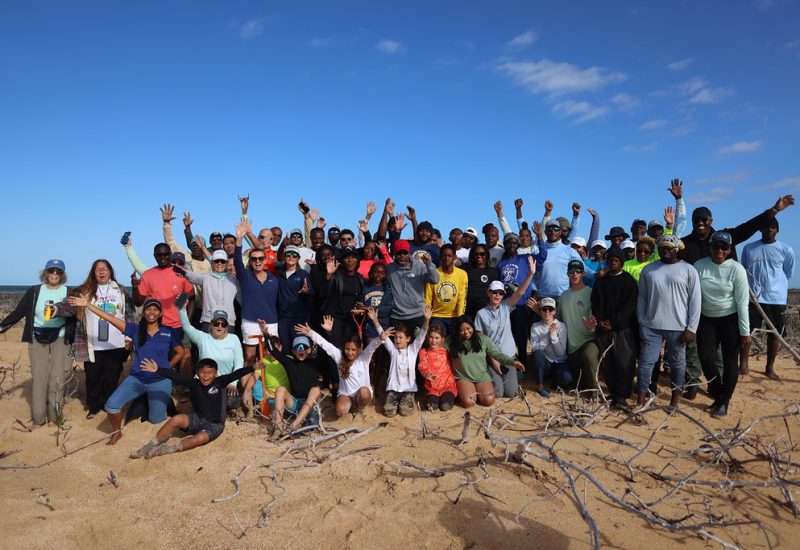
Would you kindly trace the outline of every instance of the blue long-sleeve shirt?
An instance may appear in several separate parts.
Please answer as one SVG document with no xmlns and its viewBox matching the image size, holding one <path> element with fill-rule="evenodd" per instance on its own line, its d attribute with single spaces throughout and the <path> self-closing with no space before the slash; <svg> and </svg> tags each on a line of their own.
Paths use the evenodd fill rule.
<svg viewBox="0 0 800 550">
<path fill-rule="evenodd" d="M 789 281 L 793 274 L 795 255 L 791 247 L 780 241 L 768 244 L 759 240 L 745 246 L 741 258 L 741 263 L 747 271 L 749 284 L 758 298 L 758 303 L 783 305 L 787 304 Z"/>
<path fill-rule="evenodd" d="M 281 273 L 278 277 L 279 284 L 278 297 L 278 312 L 280 317 L 287 318 L 308 320 L 310 314 L 313 297 L 314 292 L 310 276 L 305 270 L 298 268 L 292 274 L 287 277 L 285 273 Z M 308 292 L 300 293 L 305 281 Z"/>
<path fill-rule="evenodd" d="M 571 247 L 558 241 L 554 243 L 548 243 L 543 247 L 547 252 L 547 258 L 541 267 L 537 272 L 539 291 L 542 297 L 550 297 L 557 298 L 565 291 L 569 288 L 569 280 L 567 274 L 567 267 L 570 261 L 577 260 L 583 263 L 582 257 Z M 585 268 L 585 273 L 589 274 L 589 268 Z"/>
<path fill-rule="evenodd" d="M 269 324 L 278 323 L 277 304 L 279 285 L 277 277 L 272 275 L 267 271 L 263 272 L 268 276 L 264 282 L 259 281 L 250 269 L 245 268 L 242 259 L 242 246 L 236 246 L 234 253 L 234 263 L 242 294 L 242 319 L 255 322 L 260 318 Z"/>
<path fill-rule="evenodd" d="M 522 284 L 529 273 L 528 258 L 532 254 L 519 254 L 517 255 L 500 261 L 497 268 L 500 276 L 500 280 L 507 286 L 517 287 Z M 539 241 L 539 250 L 535 257 L 537 272 L 546 261 L 548 252 L 547 248 L 542 241 Z M 525 305 L 528 299 L 537 288 L 537 286 L 534 278 L 516 305 Z"/>
</svg>

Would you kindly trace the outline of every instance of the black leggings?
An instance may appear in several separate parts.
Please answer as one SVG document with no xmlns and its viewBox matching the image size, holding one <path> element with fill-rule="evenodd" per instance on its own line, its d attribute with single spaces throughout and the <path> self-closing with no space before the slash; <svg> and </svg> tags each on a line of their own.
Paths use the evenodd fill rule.
<svg viewBox="0 0 800 550">
<path fill-rule="evenodd" d="M 738 365 L 741 340 L 738 325 L 738 314 L 734 313 L 724 317 L 709 317 L 701 315 L 697 333 L 697 349 L 704 375 L 708 381 L 709 392 L 718 402 L 727 406 L 734 392 L 738 379 L 739 372 Z M 721 347 L 723 366 L 722 380 L 719 379 L 716 363 L 717 346 Z"/>
<path fill-rule="evenodd" d="M 96 413 L 103 410 L 106 400 L 116 390 L 123 368 L 123 364 L 129 354 L 125 347 L 107 350 L 94 350 L 95 362 L 84 362 L 86 390 L 86 405 L 90 412 Z"/>
</svg>

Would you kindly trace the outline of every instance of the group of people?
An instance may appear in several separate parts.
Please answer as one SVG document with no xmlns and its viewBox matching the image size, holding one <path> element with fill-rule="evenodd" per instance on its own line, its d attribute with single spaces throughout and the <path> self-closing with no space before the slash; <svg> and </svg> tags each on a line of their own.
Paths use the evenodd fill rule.
<svg viewBox="0 0 800 550">
<path fill-rule="evenodd" d="M 751 330 L 765 319 L 780 334 L 795 257 L 791 248 L 777 240 L 777 214 L 796 202 L 789 194 L 751 219 L 727 229 L 715 230 L 711 210 L 699 206 L 691 213 L 691 232 L 680 239 L 687 221 L 682 182 L 673 179 L 668 189 L 675 201 L 658 220 L 634 219 L 629 232 L 616 225 L 600 240 L 600 217 L 594 209 L 588 238 L 577 235 L 582 207 L 573 202 L 571 219 L 552 216 L 554 205 L 546 200 L 543 220 L 525 221 L 522 198 L 514 201 L 517 231 L 513 231 L 498 200 L 494 207 L 498 222 L 482 226 L 451 229 L 447 243 L 431 222 L 419 221 L 413 206 L 400 213 L 387 197 L 374 234 L 369 227 L 377 208 L 372 201 L 354 230 L 330 225 L 302 200 L 298 205 L 304 224 L 285 235 L 281 227 L 265 227 L 254 234 L 248 197 L 240 198 L 241 215 L 234 233 L 211 233 L 207 242 L 193 231 L 194 220 L 188 212 L 183 215 L 183 246 L 173 235 L 174 206 L 161 208 L 164 241 L 153 248 L 153 268 L 141 261 L 128 232 L 120 240 L 135 271 L 129 292 L 106 259 L 95 260 L 83 284 L 67 289 L 65 264 L 57 259 L 46 262 L 39 284 L 27 290 L 15 310 L 0 322 L 0 333 L 25 318 L 22 340 L 28 343 L 33 376 L 32 427 L 63 421 L 63 392 L 74 360 L 85 365 L 87 420 L 105 409 L 112 427 L 111 445 L 121 438 L 125 405 L 158 425 L 171 415 L 152 440 L 130 456 L 146 458 L 197 447 L 220 436 L 228 410 L 242 407 L 247 415 L 267 401 L 273 428 L 279 435 L 317 421 L 324 388 L 329 389 L 337 416 L 368 406 L 378 394 L 385 416 L 414 414 L 420 385 L 423 389 L 419 406 L 433 411 L 492 404 L 496 398 L 517 396 L 520 380 L 529 372 L 535 390 L 545 399 L 553 389 L 585 392 L 588 398 L 599 399 L 604 381 L 611 405 L 628 411 L 631 395 L 640 409 L 658 392 L 659 374 L 669 372 L 670 406 L 676 407 L 682 397 L 694 400 L 705 376 L 713 416 L 726 416 L 740 373 L 747 373 Z M 189 393 L 193 412 L 177 415 L 172 401 L 173 383 Z M 769 333 L 766 375 L 774 379 L 778 339 Z M 744 247 L 740 261 L 735 247 L 761 231 L 761 239 Z M 128 377 L 118 383 L 130 352 L 133 356 Z M 191 435 L 171 445 L 169 439 L 178 434 Z"/>
</svg>

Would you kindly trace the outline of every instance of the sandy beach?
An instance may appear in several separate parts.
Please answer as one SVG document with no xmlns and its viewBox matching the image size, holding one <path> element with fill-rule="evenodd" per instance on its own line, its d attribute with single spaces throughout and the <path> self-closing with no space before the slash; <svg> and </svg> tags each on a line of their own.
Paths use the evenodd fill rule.
<svg viewBox="0 0 800 550">
<path fill-rule="evenodd" d="M 215 548 L 262 547 L 275 543 L 312 547 L 385 548 L 486 548 L 499 545 L 512 548 L 582 548 L 592 546 L 592 536 L 563 471 L 533 443 L 527 456 L 515 455 L 516 443 L 506 444 L 488 440 L 478 424 L 470 424 L 468 441 L 461 443 L 465 409 L 386 419 L 371 405 L 364 413 L 334 420 L 329 397 L 324 402 L 326 430 L 354 430 L 310 445 L 321 433 L 270 443 L 265 427 L 255 422 L 229 422 L 220 440 L 194 451 L 148 460 L 129 460 L 128 454 L 152 437 L 156 427 L 137 420 L 124 427 L 124 438 L 114 447 L 104 445 L 109 426 L 103 414 L 92 420 L 84 420 L 82 367 L 76 366 L 64 429 L 46 428 L 27 433 L 16 419 L 29 423 L 30 372 L 25 345 L 20 343 L 20 326 L 0 336 L 0 365 L 6 370 L 0 407 L 0 480 L 4 489 L 0 503 L 6 547 L 185 547 L 199 545 Z M 633 418 L 619 411 L 595 410 L 572 397 L 543 399 L 529 391 L 528 399 L 500 400 L 493 408 L 473 407 L 471 417 L 487 426 L 492 436 L 514 438 L 551 433 L 541 441 L 561 459 L 584 469 L 607 490 L 634 507 L 641 499 L 655 515 L 678 526 L 738 522 L 744 525 L 708 526 L 707 532 L 725 542 L 744 548 L 788 547 L 800 528 L 779 487 L 714 487 L 701 483 L 729 480 L 735 484 L 774 481 L 769 462 L 752 455 L 755 448 L 774 449 L 777 460 L 791 462 L 790 448 L 800 437 L 800 418 L 796 415 L 761 421 L 743 435 L 740 430 L 760 416 L 796 412 L 800 369 L 784 357 L 777 366 L 784 382 L 774 382 L 757 373 L 763 370 L 763 357 L 751 362 L 752 375 L 741 378 L 727 419 L 712 419 L 704 409 L 711 401 L 703 393 L 680 409 L 707 428 L 709 432 L 682 414 L 669 415 L 659 407 Z M 626 548 L 680 544 L 690 548 L 719 545 L 691 531 L 675 532 L 654 525 L 616 503 L 574 469 L 576 490 L 598 528 L 600 546 Z M 732 438 L 735 433 L 740 443 L 715 454 L 715 438 Z M 653 475 L 684 477 L 695 471 L 692 481 L 674 490 L 676 483 Z M 211 503 L 234 493 L 233 480 L 240 472 L 240 492 L 233 498 Z M 792 462 L 781 475 L 797 483 L 796 468 Z M 623 464 L 636 455 L 630 470 Z"/>
</svg>

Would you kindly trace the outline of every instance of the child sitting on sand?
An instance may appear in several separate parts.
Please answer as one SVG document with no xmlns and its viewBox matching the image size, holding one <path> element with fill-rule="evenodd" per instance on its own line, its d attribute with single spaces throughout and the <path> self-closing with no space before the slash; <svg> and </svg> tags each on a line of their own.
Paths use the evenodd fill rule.
<svg viewBox="0 0 800 550">
<path fill-rule="evenodd" d="M 157 432 L 156 437 L 141 448 L 130 455 L 131 458 L 150 458 L 176 452 L 186 451 L 211 442 L 223 433 L 225 420 L 227 396 L 226 387 L 252 371 L 251 367 L 241 368 L 227 375 L 217 376 L 217 363 L 213 359 L 205 358 L 198 361 L 196 373 L 198 378 L 188 378 L 169 369 L 159 368 L 157 362 L 151 359 L 142 359 L 141 370 L 151 373 L 156 373 L 162 377 L 189 388 L 193 412 L 186 414 L 179 414 L 174 416 Z M 167 444 L 168 440 L 180 431 L 191 436 L 172 445 Z"/>
<path fill-rule="evenodd" d="M 416 337 L 412 340 L 413 334 L 411 328 L 402 324 L 385 332 L 394 335 L 394 342 L 387 338 L 384 343 L 390 355 L 390 364 L 386 402 L 384 406 L 384 414 L 389 417 L 395 416 L 399 410 L 401 416 L 408 416 L 414 413 L 414 396 L 417 390 L 415 366 L 418 354 L 424 342 L 432 314 L 431 306 L 426 306 L 423 313 L 424 323 Z"/>
<path fill-rule="evenodd" d="M 275 393 L 279 385 L 291 390 L 288 376 L 284 368 L 275 356 L 283 351 L 279 336 L 269 336 L 268 344 L 264 346 L 264 356 L 260 364 L 255 365 L 253 375 L 248 378 L 244 391 L 250 393 L 257 408 L 264 398 L 269 399 L 270 410 L 274 408 Z M 266 385 L 266 397 L 263 391 Z M 263 383 L 262 377 L 265 378 L 266 384 Z"/>
<path fill-rule="evenodd" d="M 445 336 L 443 327 L 435 322 L 428 330 L 428 347 L 420 350 L 418 367 L 420 372 L 425 379 L 426 394 L 425 399 L 426 407 L 431 411 L 438 409 L 442 411 L 448 411 L 454 406 L 457 390 L 456 384 L 452 369 L 452 365 L 448 351 L 442 346 Z"/>
<path fill-rule="evenodd" d="M 316 359 L 311 358 L 311 343 L 308 337 L 302 334 L 295 337 L 292 343 L 292 357 L 281 352 L 274 355 L 284 368 L 289 380 L 289 388 L 281 385 L 276 388 L 274 406 L 272 412 L 273 428 L 280 433 L 286 430 L 293 431 L 299 428 L 310 414 L 314 411 L 321 399 L 321 390 L 318 378 L 320 373 Z M 295 417 L 289 426 L 284 425 L 284 412 Z M 296 325 L 295 330 L 300 329 L 302 325 Z"/>
</svg>

